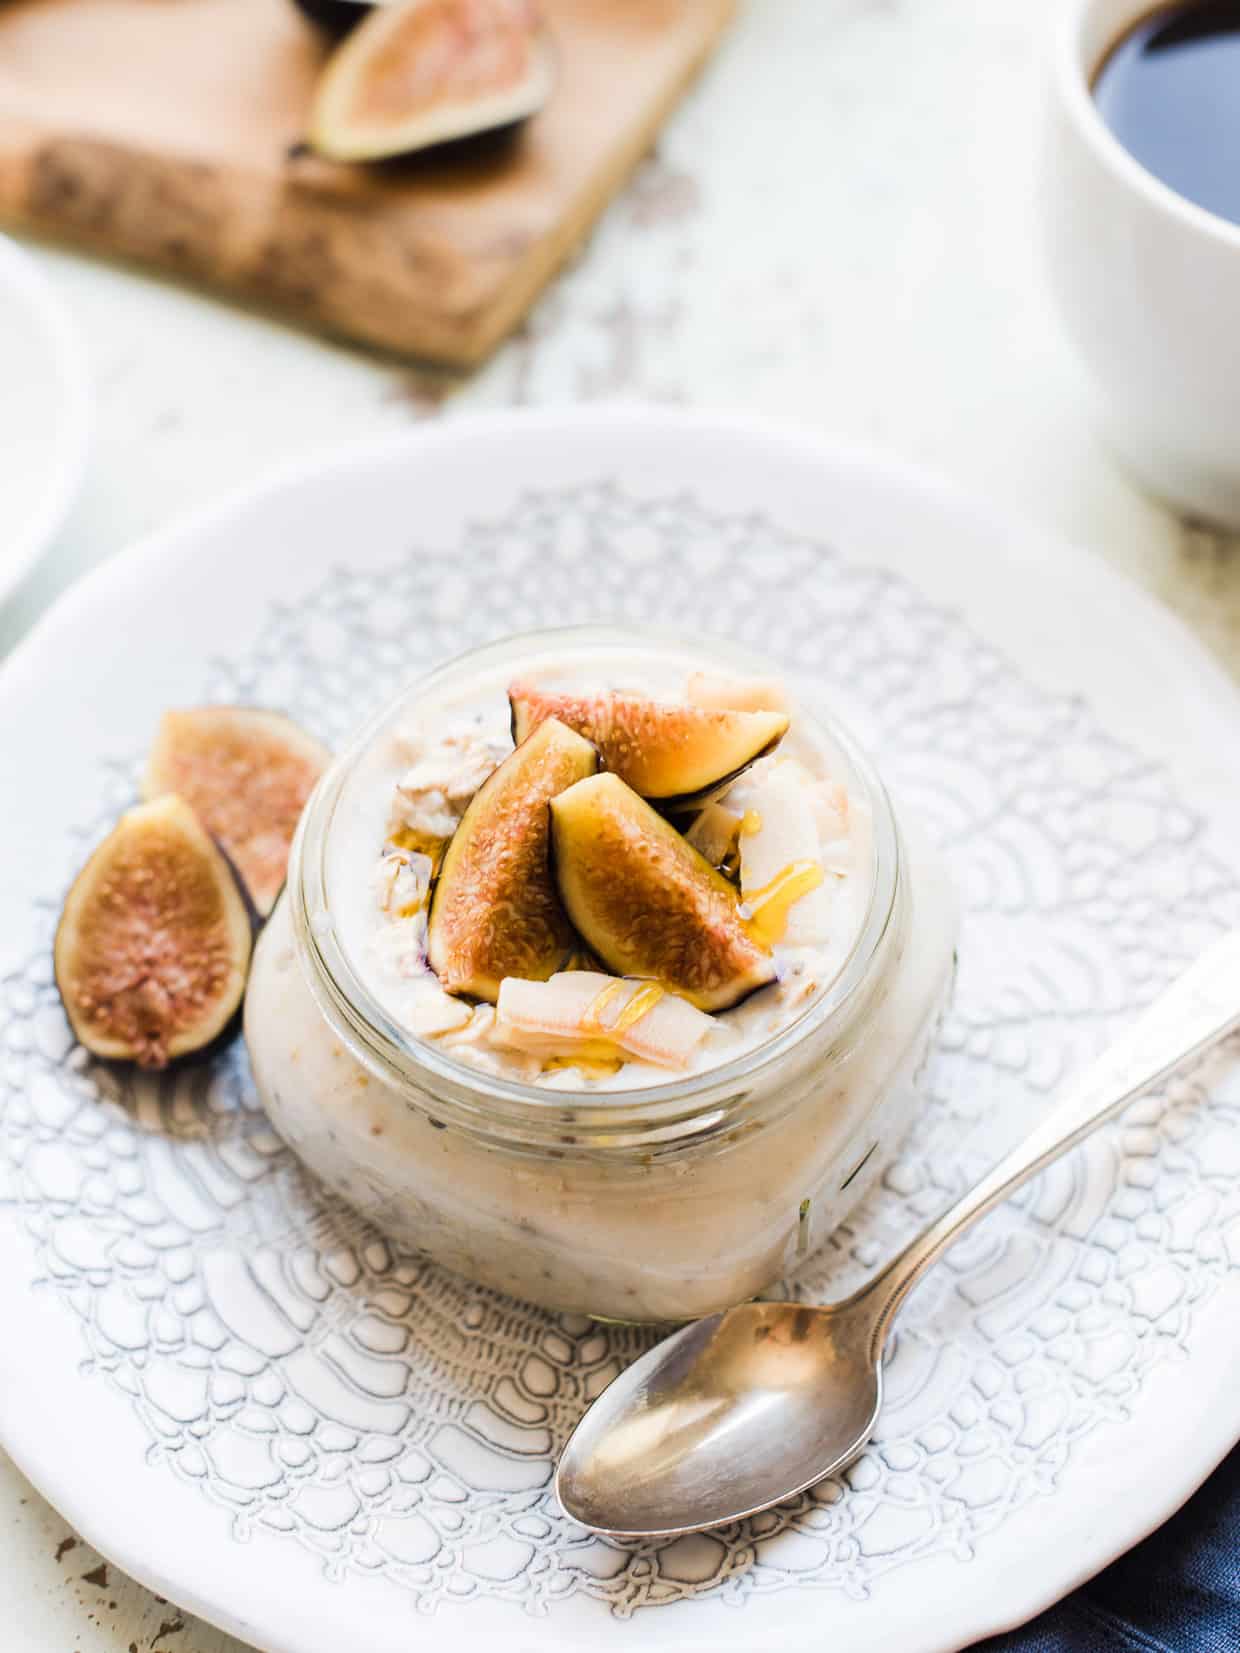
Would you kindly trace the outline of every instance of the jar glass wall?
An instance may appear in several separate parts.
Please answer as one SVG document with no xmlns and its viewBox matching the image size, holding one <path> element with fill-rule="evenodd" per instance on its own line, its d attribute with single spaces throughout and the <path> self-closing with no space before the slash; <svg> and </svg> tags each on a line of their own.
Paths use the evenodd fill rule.
<svg viewBox="0 0 1240 1653">
<path fill-rule="evenodd" d="M 910 824 L 899 821 L 871 764 L 837 723 L 812 713 L 863 796 L 873 824 L 871 880 L 863 923 L 844 965 L 789 1025 L 754 1050 L 682 1078 L 632 1089 L 551 1090 L 477 1071 L 398 1026 L 369 990 L 331 921 L 329 868 L 353 769 L 396 714 L 392 707 L 366 728 L 323 780 L 302 821 L 286 892 L 258 944 L 246 1007 L 246 1035 L 259 1092 L 277 1130 L 326 1183 L 400 1242 L 476 1280 L 550 1307 L 628 1320 L 693 1318 L 758 1293 L 802 1262 L 833 1230 L 888 1164 L 918 1105 L 918 1074 L 952 976 L 955 907 L 941 868 Z M 447 681 L 550 648 L 624 645 L 625 633 L 595 628 L 509 640 L 455 662 L 401 698 L 408 706 Z M 717 671 L 770 674 L 769 664 L 713 643 L 684 646 Z"/>
</svg>

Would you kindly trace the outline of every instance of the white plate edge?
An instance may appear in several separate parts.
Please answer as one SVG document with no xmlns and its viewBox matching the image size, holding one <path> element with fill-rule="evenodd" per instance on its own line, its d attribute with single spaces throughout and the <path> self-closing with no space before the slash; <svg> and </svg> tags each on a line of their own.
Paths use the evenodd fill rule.
<svg viewBox="0 0 1240 1653">
<path fill-rule="evenodd" d="M 780 421 L 726 412 L 576 406 L 451 416 L 429 428 L 358 440 L 269 468 L 257 481 L 231 490 L 213 505 L 184 512 L 170 524 L 147 534 L 81 579 L 52 606 L 0 667 L 0 690 L 27 671 L 35 652 L 107 588 L 134 581 L 181 540 L 202 533 L 308 475 L 378 461 L 403 450 L 468 438 L 471 429 L 496 435 L 514 427 L 551 430 L 590 423 L 600 428 L 663 426 L 668 429 L 753 436 L 897 481 L 900 487 L 940 501 L 945 510 L 983 524 L 999 544 L 1054 549 L 1054 563 L 1045 572 L 1069 581 L 1083 581 L 1127 604 L 1198 679 L 1204 695 L 1230 706 L 1240 723 L 1240 697 L 1233 682 L 1181 621 L 1097 554 L 1036 529 L 929 470 L 857 444 L 837 441 Z M 970 1632 L 969 1640 L 1023 1622 L 1077 1586 L 1162 1523 L 1189 1498 L 1235 1442 L 1229 1428 L 1226 1438 L 1188 1439 L 1199 1452 L 1185 1452 L 1185 1442 L 1167 1443 L 1167 1457 L 1184 1472 L 1153 1510 L 1150 1502 L 1127 1536 L 1100 1540 L 1067 1579 L 1032 1587 L 1020 1607 L 1000 1625 L 990 1615 Z M 173 1587 L 140 1556 L 128 1560 L 106 1533 L 96 1533 L 88 1510 L 80 1516 L 77 1499 L 68 1489 L 53 1500 L 92 1542 L 126 1571 L 205 1618 L 246 1638 L 258 1628 L 201 1600 L 194 1588 Z M 5 1446 L 36 1486 L 59 1483 L 59 1473 L 44 1474 L 34 1451 L 14 1450 Z M 263 1640 L 270 1653 L 302 1653 L 313 1644 L 280 1638 Z M 931 1640 L 907 1644 L 926 1653 L 944 1653 L 963 1644 Z M 323 1653 L 333 1653 L 335 1643 L 322 1643 Z M 34 1415 L 42 1411 L 32 1393 Z"/>
</svg>

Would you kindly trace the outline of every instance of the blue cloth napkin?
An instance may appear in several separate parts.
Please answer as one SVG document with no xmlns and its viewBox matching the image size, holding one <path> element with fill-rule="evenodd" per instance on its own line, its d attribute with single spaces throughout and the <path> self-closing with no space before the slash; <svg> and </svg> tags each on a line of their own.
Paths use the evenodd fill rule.
<svg viewBox="0 0 1240 1653">
<path fill-rule="evenodd" d="M 1184 1507 L 1161 1528 L 1075 1592 L 1024 1627 L 977 1644 L 973 1653 L 1240 1653 L 1240 1450 L 1238 1446 Z"/>
</svg>

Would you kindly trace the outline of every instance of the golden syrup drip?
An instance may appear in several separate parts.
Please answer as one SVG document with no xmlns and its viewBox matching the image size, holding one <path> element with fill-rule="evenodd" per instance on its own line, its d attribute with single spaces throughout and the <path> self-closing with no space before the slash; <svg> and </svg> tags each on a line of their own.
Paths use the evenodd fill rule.
<svg viewBox="0 0 1240 1653">
<path fill-rule="evenodd" d="M 665 990 L 657 983 L 640 984 L 620 1010 L 614 1022 L 604 1025 L 602 1014 L 633 983 L 623 978 L 617 978 L 605 984 L 586 1008 L 580 1024 L 584 1037 L 572 1052 L 547 1059 L 543 1064 L 544 1070 L 576 1066 L 587 1076 L 596 1077 L 617 1072 L 627 1058 L 619 1045 L 622 1035 L 650 1012 L 665 995 Z"/>
<path fill-rule="evenodd" d="M 639 987 L 611 1025 L 608 1031 L 613 1036 L 617 1036 L 628 1030 L 653 1010 L 665 995 L 665 989 L 657 983 L 649 982 Z"/>
<path fill-rule="evenodd" d="M 605 1027 L 601 1019 L 604 1011 L 629 984 L 622 978 L 616 978 L 608 983 L 597 993 L 584 1012 L 580 1024 L 583 1031 L 610 1034 L 613 1030 L 609 1027 Z"/>
<path fill-rule="evenodd" d="M 391 847 L 428 856 L 432 863 L 432 877 L 438 873 L 448 840 L 407 827 L 399 829 L 389 837 L 388 842 Z"/>
<path fill-rule="evenodd" d="M 821 864 L 814 860 L 800 860 L 784 868 L 766 885 L 746 896 L 745 903 L 749 911 L 747 927 L 754 939 L 767 946 L 781 941 L 785 933 L 790 912 L 795 902 L 823 884 L 824 874 Z"/>
<path fill-rule="evenodd" d="M 638 986 L 611 1023 L 603 1023 L 603 1012 L 632 984 L 626 978 L 616 978 L 600 990 L 588 1006 L 581 1020 L 583 1032 L 602 1034 L 605 1039 L 615 1040 L 653 1010 L 665 995 L 665 989 L 656 982 L 647 982 Z"/>
<path fill-rule="evenodd" d="M 763 823 L 761 813 L 751 808 L 745 810 L 738 829 L 740 837 L 752 836 L 761 831 Z"/>
<path fill-rule="evenodd" d="M 542 1062 L 543 1072 L 566 1069 L 578 1069 L 586 1078 L 599 1078 L 616 1074 L 624 1064 L 624 1058 L 614 1055 L 586 1054 L 549 1057 Z M 594 1047 L 582 1046 L 583 1052 Z M 600 1047 L 606 1048 L 604 1042 L 599 1041 Z"/>
</svg>

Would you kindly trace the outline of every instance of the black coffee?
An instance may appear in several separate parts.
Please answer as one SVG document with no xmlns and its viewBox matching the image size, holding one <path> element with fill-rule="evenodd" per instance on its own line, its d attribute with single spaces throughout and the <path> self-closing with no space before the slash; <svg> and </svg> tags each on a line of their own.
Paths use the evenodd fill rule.
<svg viewBox="0 0 1240 1653">
<path fill-rule="evenodd" d="M 1149 171 L 1191 202 L 1240 225 L 1240 0 L 1192 0 L 1153 12 L 1119 40 L 1104 62 L 1094 82 L 1094 96 L 1103 119 L 1126 149 Z"/>
</svg>

